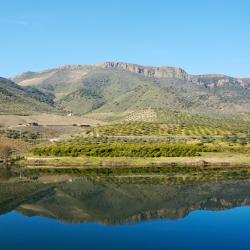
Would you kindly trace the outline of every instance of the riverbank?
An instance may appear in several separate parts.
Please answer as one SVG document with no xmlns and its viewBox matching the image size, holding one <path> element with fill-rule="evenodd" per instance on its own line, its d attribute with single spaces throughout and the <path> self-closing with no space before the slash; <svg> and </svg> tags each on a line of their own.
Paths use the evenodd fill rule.
<svg viewBox="0 0 250 250">
<path fill-rule="evenodd" d="M 209 166 L 235 166 L 250 167 L 250 155 L 230 152 L 204 152 L 198 157 L 165 157 L 153 158 L 131 157 L 88 157 L 84 156 L 78 157 L 46 157 L 28 156 L 23 160 L 20 163 L 22 166 L 30 168 L 45 167 L 53 167 L 57 168 L 64 167 L 107 167 L 126 167 L 124 166 L 133 167 L 169 166 L 181 165 L 196 166 L 204 167 Z"/>
<path fill-rule="evenodd" d="M 76 176 L 91 178 L 92 180 L 119 183 L 139 183 L 137 184 L 148 183 L 154 184 L 161 183 L 175 184 L 227 180 L 245 180 L 250 178 L 250 169 L 249 158 L 244 155 L 236 154 L 237 155 L 217 153 L 212 155 L 208 153 L 203 153 L 202 157 L 164 158 L 128 158 L 74 157 L 49 157 L 51 158 L 29 156 L 21 162 L 12 169 L 23 180 L 36 181 L 42 177 L 49 176 L 53 179 L 56 176 L 67 175 L 70 182 Z"/>
</svg>

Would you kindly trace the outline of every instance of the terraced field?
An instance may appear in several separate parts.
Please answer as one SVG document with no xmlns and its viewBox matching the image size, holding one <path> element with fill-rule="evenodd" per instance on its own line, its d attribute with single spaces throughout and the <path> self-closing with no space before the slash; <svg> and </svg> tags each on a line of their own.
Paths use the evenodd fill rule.
<svg viewBox="0 0 250 250">
<path fill-rule="evenodd" d="M 223 128 L 219 126 L 215 126 L 208 124 L 206 124 L 210 126 L 203 126 L 197 125 L 197 126 L 193 124 L 189 126 L 183 125 L 179 122 L 180 124 L 155 123 L 148 122 L 127 122 L 123 123 L 102 126 L 95 128 L 93 132 L 95 136 L 223 136 L 242 135 L 247 134 L 246 130 L 237 130 L 233 128 L 230 128 L 227 126 Z"/>
<path fill-rule="evenodd" d="M 233 133 L 241 133 L 243 134 L 250 133 L 250 120 L 248 116 L 243 117 L 240 119 L 216 119 L 209 117 L 187 114 L 183 114 L 176 112 L 174 112 L 158 110 L 157 113 L 157 121 L 161 123 L 172 124 L 178 124 L 188 129 L 202 128 L 206 129 L 207 128 L 211 130 L 212 129 L 216 129 L 226 131 L 230 131 Z M 223 131 L 217 131 L 220 133 Z M 205 132 L 204 130 L 203 133 Z"/>
</svg>

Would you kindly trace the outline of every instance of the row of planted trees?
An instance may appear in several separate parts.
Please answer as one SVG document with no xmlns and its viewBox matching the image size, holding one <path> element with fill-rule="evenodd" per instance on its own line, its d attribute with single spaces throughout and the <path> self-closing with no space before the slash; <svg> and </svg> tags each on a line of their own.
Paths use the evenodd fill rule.
<svg viewBox="0 0 250 250">
<path fill-rule="evenodd" d="M 73 157 L 82 156 L 105 157 L 177 157 L 194 156 L 198 156 L 200 151 L 206 151 L 204 147 L 200 146 L 179 144 L 130 144 L 109 144 L 87 145 L 70 145 L 56 144 L 54 145 L 34 148 L 32 151 L 35 155 L 46 156 L 69 156 Z"/>
<path fill-rule="evenodd" d="M 195 156 L 199 156 L 201 152 L 235 152 L 239 153 L 250 154 L 250 147 L 236 146 L 216 146 L 196 145 L 176 143 L 177 144 L 168 144 L 146 143 L 145 144 L 139 143 L 113 143 L 109 144 L 56 144 L 48 146 L 36 147 L 31 150 L 34 155 L 45 156 L 57 156 L 61 157 L 65 156 L 74 157 L 82 156 L 105 157 L 178 157 Z"/>
</svg>

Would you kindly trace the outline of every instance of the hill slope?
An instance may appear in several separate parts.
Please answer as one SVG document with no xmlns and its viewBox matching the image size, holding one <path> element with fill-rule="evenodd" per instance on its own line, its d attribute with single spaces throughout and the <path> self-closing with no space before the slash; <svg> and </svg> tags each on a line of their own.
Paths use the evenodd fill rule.
<svg viewBox="0 0 250 250">
<path fill-rule="evenodd" d="M 98 65 L 69 65 L 37 73 L 31 72 L 27 72 L 12 79 L 23 86 L 32 86 L 45 93 L 55 97 L 55 104 L 62 109 L 77 114 L 84 114 L 90 112 L 120 112 L 141 110 L 149 107 L 156 109 L 171 110 L 203 115 L 232 117 L 243 114 L 249 114 L 250 106 L 250 83 L 249 79 L 238 79 L 223 75 L 205 75 L 193 76 L 186 73 L 183 69 L 170 67 L 148 67 L 132 64 L 113 62 L 108 62 Z"/>
<path fill-rule="evenodd" d="M 35 88 L 30 87 L 24 88 L 7 79 L 0 77 L 0 114 L 28 114 L 38 112 L 51 112 L 55 109 L 51 105 L 53 104 L 51 99 L 48 98 L 47 95 L 40 91 Z"/>
</svg>

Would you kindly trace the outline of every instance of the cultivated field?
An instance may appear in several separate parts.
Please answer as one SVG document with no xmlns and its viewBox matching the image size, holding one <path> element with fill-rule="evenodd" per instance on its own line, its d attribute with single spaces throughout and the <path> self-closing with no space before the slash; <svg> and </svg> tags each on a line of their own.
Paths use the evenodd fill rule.
<svg viewBox="0 0 250 250">
<path fill-rule="evenodd" d="M 29 123 L 33 123 L 35 122 L 41 125 L 64 125 L 83 124 L 87 124 L 91 126 L 96 126 L 100 125 L 105 124 L 105 122 L 89 118 L 78 116 L 67 116 L 52 114 L 40 114 L 38 115 L 23 116 L 13 115 L 0 115 L 0 125 L 4 126 L 5 127 L 14 127 L 19 125 L 20 124 L 25 125 Z"/>
</svg>

